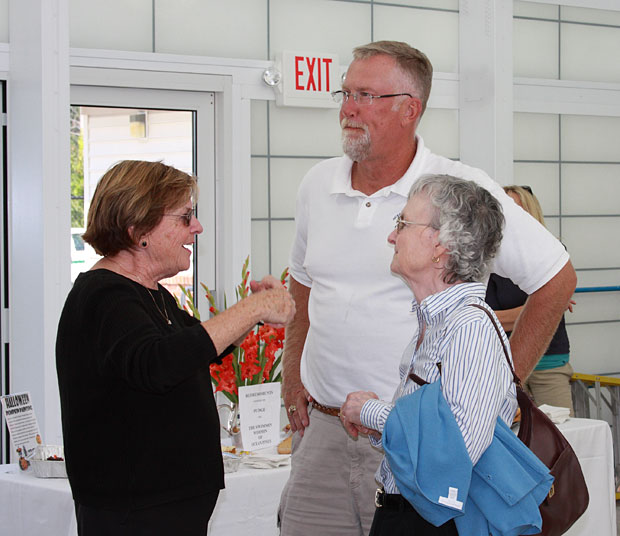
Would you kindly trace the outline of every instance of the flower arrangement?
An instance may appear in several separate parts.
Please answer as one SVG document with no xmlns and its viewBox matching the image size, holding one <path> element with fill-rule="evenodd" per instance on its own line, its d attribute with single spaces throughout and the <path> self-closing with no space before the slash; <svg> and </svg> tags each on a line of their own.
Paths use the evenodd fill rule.
<svg viewBox="0 0 620 536">
<path fill-rule="evenodd" d="M 248 334 L 241 345 L 235 348 L 233 352 L 224 357 L 221 364 L 211 364 L 211 379 L 216 391 L 220 391 L 234 404 L 238 404 L 238 388 L 242 386 L 281 381 L 280 363 L 285 335 L 285 328 L 278 329 L 265 325 L 257 325 Z M 249 277 L 249 255 L 243 265 L 241 273 L 241 282 L 235 289 L 237 301 L 248 296 L 250 292 L 248 283 Z M 182 287 L 182 291 L 188 299 L 183 307 L 200 320 L 199 312 L 194 308 L 192 292 Z M 203 289 L 210 306 L 209 311 L 214 315 L 220 314 L 211 291 L 205 284 L 201 283 Z M 280 277 L 282 284 L 286 287 L 285 281 L 288 275 L 288 269 L 284 269 Z M 228 306 L 224 298 L 224 310 Z"/>
</svg>

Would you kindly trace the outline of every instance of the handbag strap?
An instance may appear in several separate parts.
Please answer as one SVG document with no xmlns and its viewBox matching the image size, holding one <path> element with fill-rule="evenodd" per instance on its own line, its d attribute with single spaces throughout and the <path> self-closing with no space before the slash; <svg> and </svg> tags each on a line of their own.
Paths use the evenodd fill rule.
<svg viewBox="0 0 620 536">
<path fill-rule="evenodd" d="M 509 367 L 512 373 L 514 382 L 517 386 L 522 387 L 521 381 L 519 377 L 517 376 L 509 357 L 507 349 L 505 345 L 498 326 L 490 312 L 484 307 L 480 305 L 476 304 L 468 304 L 481 310 L 488 316 L 491 321 L 500 340 Z"/>
</svg>

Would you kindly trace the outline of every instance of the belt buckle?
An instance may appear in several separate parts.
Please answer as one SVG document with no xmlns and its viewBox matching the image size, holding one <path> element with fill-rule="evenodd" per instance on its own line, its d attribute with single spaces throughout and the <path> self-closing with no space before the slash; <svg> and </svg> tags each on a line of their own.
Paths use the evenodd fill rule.
<svg viewBox="0 0 620 536">
<path fill-rule="evenodd" d="M 380 508 L 384 506 L 383 501 L 385 492 L 384 492 L 383 488 L 377 488 L 376 492 L 375 493 L 375 507 Z"/>
</svg>

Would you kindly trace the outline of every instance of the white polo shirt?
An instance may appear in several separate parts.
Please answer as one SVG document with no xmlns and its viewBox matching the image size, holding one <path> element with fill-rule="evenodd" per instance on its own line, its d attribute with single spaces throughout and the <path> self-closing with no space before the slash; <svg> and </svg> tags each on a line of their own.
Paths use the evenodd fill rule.
<svg viewBox="0 0 620 536">
<path fill-rule="evenodd" d="M 425 174 L 447 174 L 475 181 L 489 190 L 502 204 L 506 221 L 504 236 L 492 271 L 512 280 L 529 295 L 555 276 L 570 258 L 565 248 L 547 229 L 514 203 L 495 182 L 482 171 L 431 153 L 418 135 L 416 156 L 405 174 L 395 183 L 368 196 L 351 188 L 351 160 L 345 156 L 324 161 L 313 167 L 304 178 L 298 192 L 296 212 L 296 233 L 290 260 L 290 273 L 295 280 L 311 288 L 308 309 L 310 325 L 301 360 L 301 379 L 308 392 L 321 404 L 340 407 L 349 392 L 363 389 L 375 392 L 381 399 L 390 400 L 399 382 L 398 367 L 403 350 L 417 333 L 417 316 L 411 312 L 412 292 L 401 279 L 389 271 L 394 248 L 386 241 L 395 224 L 395 219 L 406 203 L 409 190 L 416 179 Z"/>
</svg>

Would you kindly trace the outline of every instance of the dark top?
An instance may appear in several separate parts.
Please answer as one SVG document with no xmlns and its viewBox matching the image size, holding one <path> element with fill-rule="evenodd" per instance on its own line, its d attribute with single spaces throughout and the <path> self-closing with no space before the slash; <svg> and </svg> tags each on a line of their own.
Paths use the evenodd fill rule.
<svg viewBox="0 0 620 536">
<path fill-rule="evenodd" d="M 178 308 L 172 295 L 162 287 L 151 296 L 146 288 L 114 272 L 100 269 L 80 274 L 67 298 L 59 324 L 56 346 L 56 361 L 59 384 L 66 465 L 74 500 L 84 505 L 113 510 L 131 510 L 198 496 L 225 487 L 219 433 L 219 422 L 210 379 L 209 364 L 218 358 L 212 340 L 196 319 Z M 172 325 L 168 325 L 155 304 L 155 299 L 163 311 L 162 298 Z"/>
<path fill-rule="evenodd" d="M 524 305 L 528 295 L 510 280 L 493 273 L 490 277 L 487 289 L 485 300 L 493 310 L 505 310 L 510 309 Z M 565 320 L 563 315 L 556 331 L 544 355 L 568 354 L 570 349 L 568 337 L 565 325 Z M 511 331 L 506 334 L 510 335 Z"/>
</svg>

